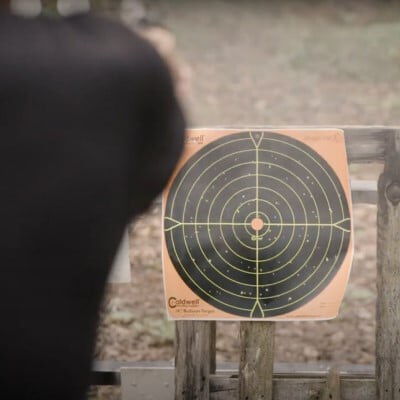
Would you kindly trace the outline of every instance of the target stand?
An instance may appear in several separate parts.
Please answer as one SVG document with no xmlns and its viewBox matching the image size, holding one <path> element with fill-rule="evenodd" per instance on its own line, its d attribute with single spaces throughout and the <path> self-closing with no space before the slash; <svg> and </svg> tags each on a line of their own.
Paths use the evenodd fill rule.
<svg viewBox="0 0 400 400">
<path fill-rule="evenodd" d="M 163 196 L 163 260 L 166 300 L 169 317 L 176 319 L 235 320 L 260 319 L 278 320 L 329 319 L 337 315 L 344 293 L 350 270 L 353 248 L 349 181 L 343 131 L 330 129 L 306 130 L 287 129 L 270 131 L 225 129 L 215 130 L 204 129 L 188 131 L 184 154 Z"/>
</svg>

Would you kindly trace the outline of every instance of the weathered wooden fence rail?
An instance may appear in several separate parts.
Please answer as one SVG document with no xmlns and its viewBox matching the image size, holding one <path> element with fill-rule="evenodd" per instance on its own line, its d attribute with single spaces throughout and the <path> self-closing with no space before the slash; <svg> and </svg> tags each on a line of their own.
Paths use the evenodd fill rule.
<svg viewBox="0 0 400 400">
<path fill-rule="evenodd" d="M 121 376 L 123 400 L 137 399 L 214 400 L 329 400 L 389 400 L 400 399 L 400 185 L 400 127 L 378 127 L 347 126 L 341 127 L 344 131 L 349 164 L 384 163 L 384 171 L 380 177 L 378 190 L 376 181 L 352 181 L 353 203 L 378 204 L 377 265 L 376 370 L 372 367 L 337 367 L 330 369 L 326 366 L 321 369 L 308 366 L 274 364 L 274 322 L 240 322 L 240 365 L 223 370 L 215 367 L 215 322 L 199 321 L 180 321 L 176 323 L 175 368 L 167 365 L 149 364 L 145 367 L 135 364 L 114 366 L 114 378 Z M 97 364 L 97 377 L 110 377 L 104 364 Z M 157 393 L 162 393 L 164 397 L 157 397 Z M 261 127 L 267 130 L 275 127 Z"/>
</svg>

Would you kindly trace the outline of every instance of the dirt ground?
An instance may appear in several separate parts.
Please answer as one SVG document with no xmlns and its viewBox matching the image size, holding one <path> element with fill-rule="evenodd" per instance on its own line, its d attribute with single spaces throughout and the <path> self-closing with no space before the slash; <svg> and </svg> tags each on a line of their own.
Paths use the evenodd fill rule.
<svg viewBox="0 0 400 400">
<path fill-rule="evenodd" d="M 209 1 L 152 1 L 152 10 L 176 35 L 179 49 L 191 66 L 193 73 L 192 96 L 187 106 L 192 126 L 286 124 L 398 124 L 400 108 L 400 13 L 398 8 L 377 6 L 368 2 L 323 2 Z M 98 345 L 100 359 L 117 360 L 169 360 L 173 358 L 174 325 L 165 318 L 160 250 L 161 218 L 159 209 L 155 209 L 131 227 L 132 284 L 110 287 L 108 306 L 100 330 Z M 355 258 L 349 283 L 339 317 L 333 321 L 277 323 L 276 342 L 276 362 L 300 362 L 326 360 L 347 363 L 367 364 L 374 362 L 375 270 L 376 206 L 356 205 L 354 209 L 355 231 Z M 217 356 L 219 361 L 238 361 L 238 323 L 218 323 Z M 351 167 L 352 178 L 376 179 L 381 169 L 378 165 Z"/>
</svg>

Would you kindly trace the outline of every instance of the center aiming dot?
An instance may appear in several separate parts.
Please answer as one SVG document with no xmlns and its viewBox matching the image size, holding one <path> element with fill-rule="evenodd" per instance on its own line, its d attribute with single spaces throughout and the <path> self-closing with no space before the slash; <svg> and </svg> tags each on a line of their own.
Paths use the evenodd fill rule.
<svg viewBox="0 0 400 400">
<path fill-rule="evenodd" d="M 254 218 L 251 222 L 251 227 L 256 231 L 258 231 L 262 229 L 264 225 L 264 223 L 262 219 L 257 217 L 258 218 Z"/>
</svg>

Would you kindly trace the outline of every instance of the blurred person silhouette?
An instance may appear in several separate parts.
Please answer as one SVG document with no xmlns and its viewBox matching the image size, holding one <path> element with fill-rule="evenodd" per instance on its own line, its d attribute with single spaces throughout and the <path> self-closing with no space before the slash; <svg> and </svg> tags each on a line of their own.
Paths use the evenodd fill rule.
<svg viewBox="0 0 400 400">
<path fill-rule="evenodd" d="M 44 18 L 27 19 L 10 14 L 4 6 L 0 13 L 0 171 L 1 176 L 0 221 L 1 276 L 0 283 L 0 387 L 2 399 L 83 400 L 88 385 L 99 309 L 111 263 L 126 225 L 131 218 L 144 211 L 166 183 L 180 155 L 184 134 L 184 119 L 176 97 L 169 69 L 149 43 L 117 23 L 86 14 L 60 19 Z"/>
</svg>

